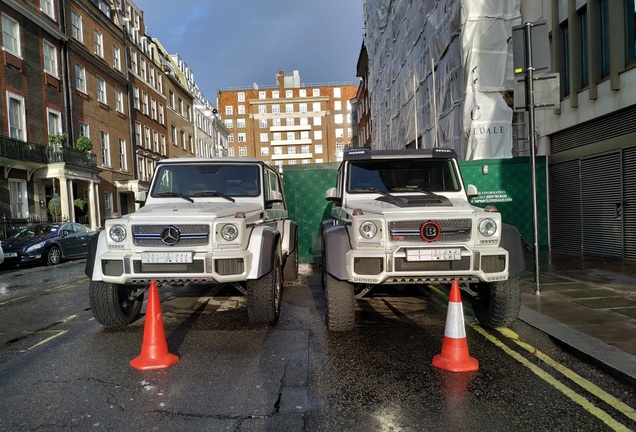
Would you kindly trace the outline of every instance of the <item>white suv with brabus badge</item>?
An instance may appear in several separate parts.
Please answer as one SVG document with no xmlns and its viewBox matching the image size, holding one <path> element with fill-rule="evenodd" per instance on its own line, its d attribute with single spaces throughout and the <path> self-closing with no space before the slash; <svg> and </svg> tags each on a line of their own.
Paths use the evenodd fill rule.
<svg viewBox="0 0 636 432">
<path fill-rule="evenodd" d="M 298 269 L 297 224 L 289 219 L 281 179 L 278 172 L 262 161 L 254 158 L 178 158 L 158 161 L 147 195 L 140 197 L 144 204 L 138 211 L 119 218 L 106 220 L 104 229 L 91 244 L 86 265 L 92 311 L 97 321 L 106 326 L 126 325 L 136 319 L 140 312 L 144 294 L 151 280 L 156 280 L 158 285 L 208 284 L 229 283 L 247 296 L 247 310 L 251 323 L 274 323 L 279 319 L 283 280 L 296 280 Z"/>
<path fill-rule="evenodd" d="M 423 150 L 372 150 L 368 148 L 352 148 L 346 150 L 338 173 L 337 186 L 327 191 L 325 198 L 333 203 L 331 218 L 323 221 L 321 229 L 323 282 L 325 289 L 328 328 L 334 331 L 351 330 L 355 323 L 355 299 L 364 296 L 377 285 L 392 284 L 407 285 L 449 283 L 454 279 L 458 280 L 463 291 L 470 295 L 475 313 L 481 324 L 489 327 L 510 325 L 517 319 L 521 304 L 520 275 L 525 269 L 522 241 L 517 229 L 502 222 L 501 214 L 493 207 L 480 208 L 470 204 L 470 199 L 478 194 L 476 188 L 470 184 L 465 190 L 454 150 L 442 148 Z"/>
</svg>

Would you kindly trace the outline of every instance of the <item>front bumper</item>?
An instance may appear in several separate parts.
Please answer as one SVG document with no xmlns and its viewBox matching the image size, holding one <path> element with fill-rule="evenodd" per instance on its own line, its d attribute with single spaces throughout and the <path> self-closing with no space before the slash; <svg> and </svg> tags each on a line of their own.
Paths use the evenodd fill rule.
<svg viewBox="0 0 636 432">
<path fill-rule="evenodd" d="M 491 282 L 504 280 L 508 279 L 508 252 L 502 248 L 491 248 L 481 251 L 470 250 L 465 247 L 459 247 L 461 253 L 458 259 L 446 259 L 442 256 L 435 259 L 414 259 L 412 253 L 407 255 L 407 249 L 421 251 L 423 256 L 431 249 L 423 248 L 400 248 L 394 251 L 381 251 L 349 250 L 346 255 L 346 265 L 350 282 L 369 284 L 399 284 L 449 282 L 456 279 L 462 282 Z"/>
<path fill-rule="evenodd" d="M 235 250 L 231 251 L 194 252 L 190 263 L 143 263 L 141 253 L 123 253 L 110 251 L 103 254 L 96 260 L 96 268 L 101 275 L 100 279 L 105 282 L 117 284 L 148 284 L 152 279 L 160 283 L 176 284 L 193 283 L 203 283 L 201 284 L 239 282 L 247 280 L 248 274 L 252 264 L 253 257 L 251 252 L 247 250 Z"/>
</svg>

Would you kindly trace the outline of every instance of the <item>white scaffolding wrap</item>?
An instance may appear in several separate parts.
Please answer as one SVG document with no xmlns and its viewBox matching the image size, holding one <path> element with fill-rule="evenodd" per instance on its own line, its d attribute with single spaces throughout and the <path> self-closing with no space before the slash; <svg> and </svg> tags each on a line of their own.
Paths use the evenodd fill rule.
<svg viewBox="0 0 636 432">
<path fill-rule="evenodd" d="M 512 157 L 512 111 L 503 100 L 502 92 L 513 88 L 512 51 L 511 35 L 513 26 L 520 24 L 520 0 L 396 0 L 389 2 L 382 0 L 365 0 L 366 47 L 369 58 L 369 90 L 371 99 L 373 131 L 372 146 L 378 148 L 398 149 L 414 143 L 423 148 L 439 146 L 454 148 L 461 159 L 476 159 Z"/>
</svg>

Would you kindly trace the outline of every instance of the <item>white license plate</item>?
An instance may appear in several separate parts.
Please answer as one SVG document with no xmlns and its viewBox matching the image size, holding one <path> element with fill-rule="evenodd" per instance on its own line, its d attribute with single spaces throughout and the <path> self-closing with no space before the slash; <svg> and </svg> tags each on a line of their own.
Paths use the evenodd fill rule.
<svg viewBox="0 0 636 432">
<path fill-rule="evenodd" d="M 407 261 L 438 261 L 461 260 L 461 250 L 458 248 L 448 248 L 446 249 L 415 249 L 407 250 L 406 255 Z"/>
<path fill-rule="evenodd" d="M 141 258 L 143 263 L 192 263 L 192 252 L 143 252 Z"/>
<path fill-rule="evenodd" d="M 18 256 L 17 253 L 4 253 L 4 258 L 13 258 Z"/>
</svg>

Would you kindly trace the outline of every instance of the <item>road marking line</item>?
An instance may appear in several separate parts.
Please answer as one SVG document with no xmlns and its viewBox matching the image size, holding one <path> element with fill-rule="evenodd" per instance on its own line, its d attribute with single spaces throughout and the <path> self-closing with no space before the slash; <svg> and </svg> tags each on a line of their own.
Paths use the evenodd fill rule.
<svg viewBox="0 0 636 432">
<path fill-rule="evenodd" d="M 25 350 L 20 350 L 19 352 L 23 353 L 33 349 L 42 345 L 52 340 L 53 339 L 65 334 L 69 331 L 67 330 L 52 330 L 48 331 L 41 331 L 28 333 L 26 334 L 33 335 L 47 333 L 55 333 L 55 334 L 31 346 Z"/>
<path fill-rule="evenodd" d="M 631 430 L 616 420 L 607 413 L 594 405 L 588 400 L 531 362 L 520 354 L 510 348 L 497 338 L 478 325 L 470 324 L 471 327 L 496 346 L 503 350 L 507 354 L 529 369 L 539 377 L 560 391 L 566 396 L 603 422 L 615 431 L 628 432 Z"/>
<path fill-rule="evenodd" d="M 615 431 L 628 432 L 631 430 L 608 414 L 608 413 L 592 404 L 588 399 L 574 391 L 552 376 L 506 345 L 496 337 L 477 324 L 468 323 L 469 326 L 507 354 L 525 366 L 542 379 L 560 391 L 566 396 L 602 421 Z M 529 344 L 520 341 L 518 335 L 511 330 L 503 328 L 497 328 L 500 333 L 543 361 L 580 386 L 604 402 L 613 407 L 630 419 L 635 420 L 636 416 L 636 410 L 615 398 L 587 380 L 551 358 Z M 433 286 L 428 287 L 447 300 L 449 295 Z"/>
<path fill-rule="evenodd" d="M 27 296 L 20 296 L 22 297 L 13 298 L 15 299 L 8 300 L 4 302 L 0 302 L 0 306 L 16 301 L 22 299 L 29 297 Z"/>
<path fill-rule="evenodd" d="M 514 342 L 518 345 L 555 369 L 578 385 L 616 409 L 632 420 L 636 421 L 636 410 L 613 396 L 568 368 L 561 364 L 527 343 L 520 340 L 518 334 L 510 329 L 506 328 L 496 328 L 500 333 Z"/>
<path fill-rule="evenodd" d="M 59 286 L 43 290 L 46 292 L 59 291 L 66 289 L 72 288 L 75 286 L 69 285 L 61 285 Z"/>
</svg>

